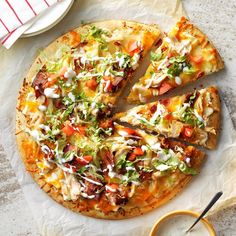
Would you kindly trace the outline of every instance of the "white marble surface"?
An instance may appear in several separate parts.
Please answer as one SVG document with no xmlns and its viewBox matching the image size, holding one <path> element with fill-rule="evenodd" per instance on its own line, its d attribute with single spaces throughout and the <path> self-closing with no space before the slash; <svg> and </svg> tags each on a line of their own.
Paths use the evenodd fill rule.
<svg viewBox="0 0 236 236">
<path fill-rule="evenodd" d="M 223 98 L 229 108 L 235 127 L 236 125 L 236 92 L 232 90 L 231 85 L 232 83 L 236 83 L 236 61 L 235 57 L 236 53 L 236 0 L 230 0 L 226 1 L 220 0 L 183 0 L 186 9 L 191 20 L 197 24 L 212 40 L 220 51 L 226 64 L 226 73 L 223 74 L 225 83 L 222 89 Z M 12 235 L 22 236 L 31 235 L 36 236 L 40 235 L 36 223 L 33 218 L 13 171 L 12 170 L 2 147 L 0 145 L 0 234 L 5 236 Z M 210 218 L 217 231 L 217 235 L 222 236 L 236 236 L 236 205 L 233 207 L 223 210 Z M 79 1 L 76 0 L 72 10 L 76 10 L 79 5 Z"/>
</svg>

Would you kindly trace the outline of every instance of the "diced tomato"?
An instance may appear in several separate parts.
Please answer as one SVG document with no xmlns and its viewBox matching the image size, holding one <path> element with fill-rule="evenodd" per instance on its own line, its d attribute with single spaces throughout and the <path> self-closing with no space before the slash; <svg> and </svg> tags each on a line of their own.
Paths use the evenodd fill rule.
<svg viewBox="0 0 236 236">
<path fill-rule="evenodd" d="M 164 81 L 164 83 L 163 81 L 159 88 L 159 95 L 161 95 L 167 92 L 168 91 L 172 88 L 172 84 L 171 86 L 168 82 Z"/>
<path fill-rule="evenodd" d="M 137 135 L 136 131 L 130 128 L 126 127 L 124 127 L 123 130 L 125 132 L 129 135 Z"/>
<path fill-rule="evenodd" d="M 157 109 L 157 105 L 155 104 L 151 106 L 150 109 L 151 113 L 155 113 L 155 112 Z"/>
<path fill-rule="evenodd" d="M 86 165 L 90 163 L 93 159 L 94 158 L 90 155 L 87 155 L 83 156 L 78 156 L 76 159 L 77 162 L 81 165 Z"/>
<path fill-rule="evenodd" d="M 171 113 L 168 113 L 165 117 L 166 120 L 173 120 L 173 117 Z"/>
<path fill-rule="evenodd" d="M 67 124 L 63 127 L 65 128 L 62 128 L 62 130 L 66 135 L 67 136 L 71 136 L 75 131 L 73 127 L 71 125 Z"/>
<path fill-rule="evenodd" d="M 78 133 L 84 136 L 86 135 L 86 131 L 87 127 L 85 126 L 77 126 L 76 129 L 77 132 L 78 130 Z"/>
<path fill-rule="evenodd" d="M 203 61 L 203 57 L 201 56 L 195 56 L 189 55 L 190 60 L 195 63 L 198 64 L 202 63 Z"/>
<path fill-rule="evenodd" d="M 137 41 L 133 40 L 131 40 L 128 42 L 127 49 L 129 53 L 131 57 L 132 56 L 136 53 L 139 53 L 141 51 L 141 47 L 139 46 Z"/>
<path fill-rule="evenodd" d="M 193 128 L 191 127 L 184 127 L 183 131 L 182 132 L 185 137 L 191 137 L 193 133 Z"/>
<path fill-rule="evenodd" d="M 110 193 L 112 193 L 117 192 L 117 191 L 119 187 L 120 186 L 116 183 L 111 183 L 113 184 L 107 184 L 105 187 L 106 191 Z"/>
<path fill-rule="evenodd" d="M 136 159 L 137 155 L 136 154 L 132 152 L 129 156 L 128 159 L 130 161 L 134 161 Z"/>
<path fill-rule="evenodd" d="M 140 148 L 142 147 L 136 147 L 133 151 L 134 154 L 138 156 L 140 156 L 144 154 L 144 151 Z"/>
<path fill-rule="evenodd" d="M 112 84 L 111 79 L 113 79 L 109 76 L 105 76 L 102 78 L 106 81 L 103 83 L 103 85 L 106 90 L 105 92 L 111 92 L 113 87 Z"/>
<path fill-rule="evenodd" d="M 133 152 L 129 155 L 128 160 L 130 161 L 134 161 L 138 155 L 139 156 L 140 156 L 144 154 L 144 151 L 140 148 L 142 147 L 138 147 L 134 148 Z"/>
<path fill-rule="evenodd" d="M 97 81 L 95 80 L 97 79 L 92 78 L 94 79 L 89 79 L 91 80 L 86 81 L 85 85 L 90 89 L 94 91 L 95 91 L 98 85 Z"/>
</svg>

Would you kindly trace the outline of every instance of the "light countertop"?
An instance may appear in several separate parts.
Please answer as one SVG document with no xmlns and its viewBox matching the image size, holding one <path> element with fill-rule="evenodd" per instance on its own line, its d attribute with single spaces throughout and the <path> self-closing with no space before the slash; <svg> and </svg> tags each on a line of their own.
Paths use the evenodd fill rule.
<svg viewBox="0 0 236 236">
<path fill-rule="evenodd" d="M 219 50 L 226 64 L 227 78 L 221 78 L 226 80 L 227 84 L 222 90 L 223 98 L 229 110 L 235 127 L 236 127 L 236 91 L 233 91 L 230 85 L 232 83 L 236 83 L 236 9 L 236 0 L 230 0 L 226 1 L 220 0 L 183 0 L 186 9 L 191 21 L 197 24 L 211 39 Z M 35 236 L 40 235 L 38 229 L 18 183 L 15 175 L 1 145 L 0 146 L 0 235 L 8 236 L 13 235 L 22 236 L 31 235 Z M 235 206 L 221 211 L 210 218 L 217 231 L 217 235 L 222 236 L 232 236 L 236 235 L 236 202 Z M 79 7 L 77 3 L 74 3 L 73 8 Z"/>
</svg>

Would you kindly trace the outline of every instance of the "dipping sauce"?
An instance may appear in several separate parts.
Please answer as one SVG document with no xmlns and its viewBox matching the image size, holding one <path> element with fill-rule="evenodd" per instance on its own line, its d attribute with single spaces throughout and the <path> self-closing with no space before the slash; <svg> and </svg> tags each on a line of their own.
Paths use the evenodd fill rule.
<svg viewBox="0 0 236 236">
<path fill-rule="evenodd" d="M 203 221 L 199 221 L 190 232 L 186 233 L 186 230 L 193 224 L 196 219 L 196 217 L 186 214 L 178 214 L 180 215 L 171 216 L 161 221 L 153 235 L 158 236 L 208 236 L 212 235 L 207 228 L 204 222 Z"/>
</svg>

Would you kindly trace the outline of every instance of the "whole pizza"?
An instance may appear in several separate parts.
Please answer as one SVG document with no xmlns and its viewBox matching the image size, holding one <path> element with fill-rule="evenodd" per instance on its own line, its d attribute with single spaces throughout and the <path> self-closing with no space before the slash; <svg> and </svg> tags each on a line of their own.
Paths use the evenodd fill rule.
<svg viewBox="0 0 236 236">
<path fill-rule="evenodd" d="M 165 203 L 176 195 L 198 173 L 205 158 L 205 153 L 190 144 L 195 144 L 211 149 L 216 148 L 220 122 L 220 101 L 217 88 L 213 86 L 179 96 L 158 99 L 162 94 L 196 80 L 223 68 L 223 63 L 216 49 L 206 36 L 186 19 L 182 17 L 168 34 L 162 33 L 156 25 L 148 25 L 136 22 L 115 20 L 99 22 L 83 25 L 59 38 L 42 51 L 33 64 L 24 81 L 18 97 L 16 124 L 17 141 L 20 153 L 27 170 L 43 190 L 57 202 L 72 210 L 92 217 L 108 219 L 122 219 L 142 214 Z M 150 64 L 145 74 L 131 89 L 127 102 L 140 104 L 124 112 L 115 114 L 114 110 L 121 93 L 133 76 L 138 67 L 142 64 L 142 60 L 149 52 Z"/>
</svg>

